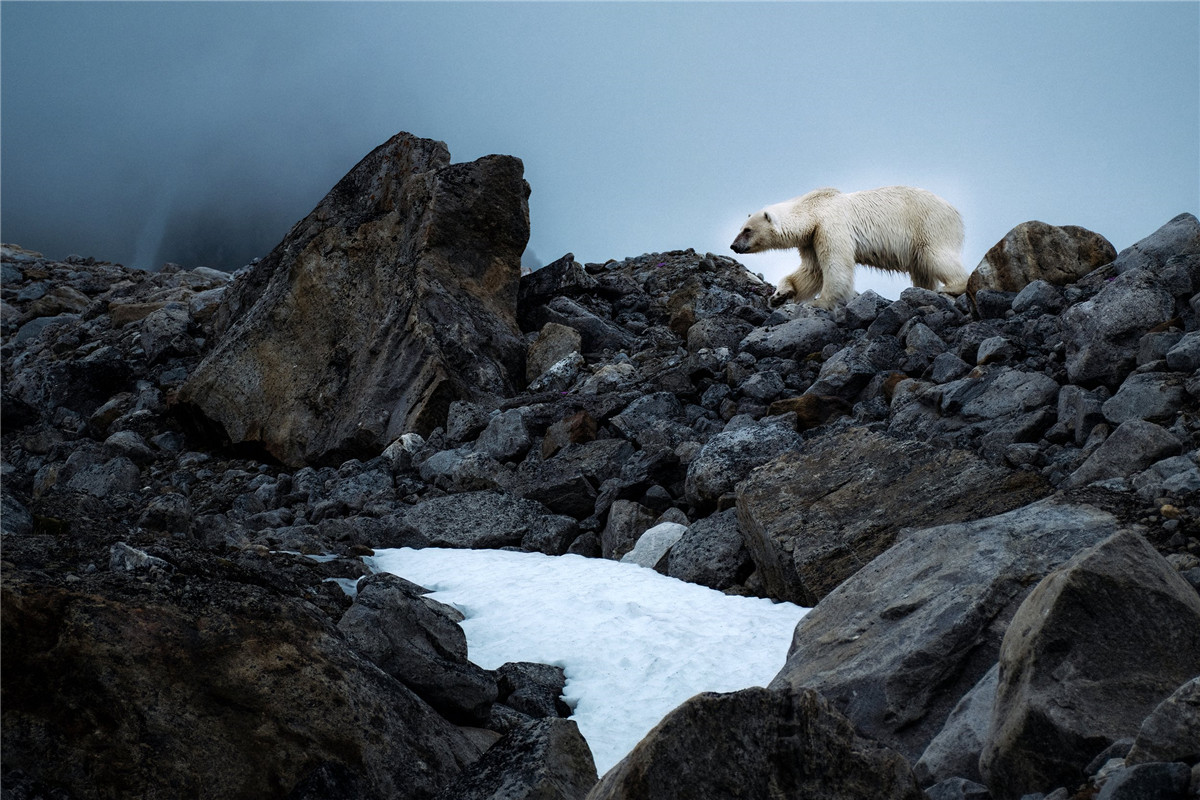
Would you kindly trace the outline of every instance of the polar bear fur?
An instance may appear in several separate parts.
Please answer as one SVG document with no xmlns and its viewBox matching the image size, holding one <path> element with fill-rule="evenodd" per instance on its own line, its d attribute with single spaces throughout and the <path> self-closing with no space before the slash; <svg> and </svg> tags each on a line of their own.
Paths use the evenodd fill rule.
<svg viewBox="0 0 1200 800">
<path fill-rule="evenodd" d="M 752 215 L 730 247 L 739 254 L 797 247 L 802 262 L 797 270 L 783 279 L 770 301 L 774 307 L 786 301 L 805 302 L 819 295 L 813 306 L 829 309 L 854 297 L 854 269 L 857 264 L 910 275 L 915 286 L 955 294 L 964 293 L 968 276 L 962 266 L 963 223 L 957 209 L 933 193 L 913 187 L 894 186 L 845 194 L 833 188 L 822 188 L 785 202 L 768 206 Z"/>
</svg>

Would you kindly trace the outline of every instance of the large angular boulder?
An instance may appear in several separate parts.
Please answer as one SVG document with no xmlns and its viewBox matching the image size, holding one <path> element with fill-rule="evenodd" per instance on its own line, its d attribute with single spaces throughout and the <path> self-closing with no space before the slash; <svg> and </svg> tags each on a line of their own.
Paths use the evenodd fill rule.
<svg viewBox="0 0 1200 800">
<path fill-rule="evenodd" d="M 1056 226 L 1038 221 L 1029 221 L 1016 226 L 988 251 L 968 280 L 967 293 L 973 300 L 977 292 L 984 289 L 1007 292 L 1018 292 L 1038 279 L 1054 285 L 1064 285 L 1072 283 L 1097 268 L 1112 262 L 1117 255 L 1115 248 L 1105 237 L 1079 226 Z"/>
<path fill-rule="evenodd" d="M 526 550 L 561 555 L 578 533 L 578 527 L 573 519 L 551 513 L 540 503 L 495 490 L 484 490 L 451 494 L 425 499 L 399 514 L 399 522 L 431 546 L 454 548 L 494 549 L 519 546 Z"/>
<path fill-rule="evenodd" d="M 1000 653 L 1000 675 L 989 733 L 979 765 L 991 793 L 1000 800 L 1014 800 L 1029 792 L 1077 784 L 1091 759 L 1118 739 L 1136 735 L 1142 722 L 1158 704 L 1200 671 L 1200 596 L 1140 534 L 1126 529 L 1081 553 L 1042 580 L 1021 605 L 1006 631 Z"/>
<path fill-rule="evenodd" d="M 850 723 L 813 690 L 751 688 L 728 694 L 704 693 L 694 696 L 665 717 L 623 760 L 610 770 L 588 796 L 588 800 L 658 800 L 662 798 L 690 798 L 694 800 L 773 800 L 777 798 L 807 798 L 813 800 L 924 800 L 908 765 L 901 755 L 858 734 Z"/>
<path fill-rule="evenodd" d="M 786 453 L 754 471 L 737 489 L 738 519 L 768 596 L 812 607 L 840 583 L 890 547 L 901 528 L 971 520 L 1007 511 L 1043 497 L 1049 489 L 1038 477 L 992 465 L 965 450 L 935 448 L 920 442 L 903 440 L 856 427 L 808 440 L 801 451 Z"/>
<path fill-rule="evenodd" d="M 953 523 L 910 533 L 819 602 L 797 626 L 787 662 L 770 686 L 808 686 L 821 692 L 864 733 L 916 760 L 943 727 L 953 707 L 996 662 L 1004 630 L 1029 589 L 1031 582 L 1116 530 L 1116 519 L 1099 509 L 1045 500 L 1010 512 L 967 523 Z"/>
<path fill-rule="evenodd" d="M 116 797 L 284 797 L 316 777 L 330 777 L 327 796 L 430 798 L 480 754 L 477 745 L 408 689 L 351 651 L 340 634 L 312 603 L 251 584 L 215 579 L 221 565 L 209 563 L 204 578 L 181 571 L 176 585 L 157 583 L 144 572 L 98 572 L 65 586 L 47 585 L 45 574 L 6 568 L 3 583 L 3 765 L 82 800 Z"/>
<path fill-rule="evenodd" d="M 214 319 L 217 344 L 179 391 L 178 405 L 200 427 L 233 444 L 259 446 L 284 464 L 338 463 L 350 457 L 373 456 L 406 431 L 426 434 L 444 423 L 453 400 L 507 396 L 523 380 L 525 348 L 515 319 L 521 256 L 528 239 L 528 187 L 518 158 L 491 155 L 470 163 L 452 164 L 445 144 L 400 133 L 365 157 L 282 242 L 228 290 Z"/>
<path fill-rule="evenodd" d="M 1175 217 L 1152 234 L 1121 251 L 1117 256 L 1115 263 L 1116 270 L 1121 273 L 1138 269 L 1163 270 L 1172 259 L 1200 256 L 1200 221 L 1192 213 L 1182 213 Z"/>
<path fill-rule="evenodd" d="M 1200 675 L 1188 681 L 1158 705 L 1152 713 L 1142 722 L 1133 745 L 1125 760 L 1128 765 L 1157 762 L 1182 762 L 1192 765 L 1200 763 Z"/>
</svg>

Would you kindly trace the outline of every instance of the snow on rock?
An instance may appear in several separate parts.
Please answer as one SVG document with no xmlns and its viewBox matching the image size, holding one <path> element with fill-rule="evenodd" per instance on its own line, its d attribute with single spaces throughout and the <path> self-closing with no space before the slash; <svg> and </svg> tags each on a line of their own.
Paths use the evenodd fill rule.
<svg viewBox="0 0 1200 800">
<path fill-rule="evenodd" d="M 563 666 L 567 679 L 564 696 L 594 755 L 600 775 L 616 763 L 668 712 L 700 691 L 730 692 L 768 683 L 784 664 L 793 629 L 808 609 L 764 599 L 733 596 L 670 578 L 636 565 L 570 555 L 553 557 L 505 550 L 403 549 L 378 550 L 372 560 L 375 569 L 390 572 L 434 590 L 430 597 L 458 608 L 467 617 L 461 624 L 467 637 L 470 660 L 490 670 L 512 661 L 531 661 Z"/>
</svg>

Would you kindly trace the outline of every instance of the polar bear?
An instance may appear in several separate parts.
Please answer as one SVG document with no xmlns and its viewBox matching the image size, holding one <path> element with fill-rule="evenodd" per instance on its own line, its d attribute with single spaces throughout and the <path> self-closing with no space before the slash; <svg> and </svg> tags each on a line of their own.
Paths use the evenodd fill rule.
<svg viewBox="0 0 1200 800">
<path fill-rule="evenodd" d="M 962 218 L 955 208 L 933 193 L 913 187 L 895 186 L 847 193 L 824 187 L 785 202 L 768 206 L 752 215 L 730 247 L 739 254 L 797 247 L 801 260 L 799 269 L 784 278 L 770 301 L 773 307 L 786 301 L 805 302 L 820 294 L 813 306 L 829 309 L 854 297 L 854 264 L 909 274 L 915 286 L 935 290 L 943 283 L 942 291 L 952 294 L 964 293 L 968 277 L 961 264 L 961 252 L 964 236 Z"/>
</svg>

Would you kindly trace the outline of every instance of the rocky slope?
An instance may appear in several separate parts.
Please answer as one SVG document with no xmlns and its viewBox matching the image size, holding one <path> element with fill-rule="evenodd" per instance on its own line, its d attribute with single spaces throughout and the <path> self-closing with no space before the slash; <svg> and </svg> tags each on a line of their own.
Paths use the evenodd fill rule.
<svg viewBox="0 0 1200 800">
<path fill-rule="evenodd" d="M 728 257 L 684 251 L 581 265 L 570 254 L 528 276 L 518 272 L 529 224 L 520 161 L 502 156 L 452 165 L 444 145 L 401 134 L 368 155 L 269 256 L 234 275 L 170 265 L 153 274 L 73 256 L 60 263 L 7 244 L 2 251 L 3 481 L 3 797 L 266 797 L 321 798 L 914 797 L 1186 797 L 1197 792 L 1200 652 L 1200 221 L 1184 213 L 1120 254 L 1093 231 L 1024 222 L 990 250 L 960 299 L 910 288 L 894 303 L 867 292 L 832 312 L 766 305 L 772 288 Z M 771 687 L 686 702 L 598 785 L 590 754 L 559 701 L 561 670 L 527 663 L 487 672 L 470 663 L 455 612 L 399 578 L 370 576 L 360 557 L 389 546 L 501 547 L 619 559 L 663 521 L 672 537 L 642 541 L 636 558 L 665 573 L 722 590 L 814 604 Z"/>
</svg>

